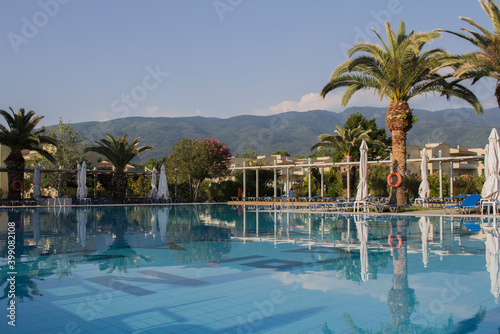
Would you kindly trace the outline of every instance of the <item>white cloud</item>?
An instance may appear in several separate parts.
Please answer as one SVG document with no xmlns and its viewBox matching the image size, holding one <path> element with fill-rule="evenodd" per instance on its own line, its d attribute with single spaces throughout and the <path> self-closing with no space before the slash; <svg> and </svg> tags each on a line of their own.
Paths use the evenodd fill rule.
<svg viewBox="0 0 500 334">
<path fill-rule="evenodd" d="M 361 107 L 365 106 L 376 107 L 387 107 L 390 102 L 386 97 L 381 102 L 379 96 L 372 90 L 364 90 L 356 92 L 352 97 L 347 106 L 342 106 L 341 101 L 344 90 L 330 92 L 324 99 L 319 94 L 312 92 L 304 95 L 297 101 L 283 101 L 266 109 L 255 110 L 253 114 L 260 115 L 270 115 L 293 111 L 303 112 L 311 110 L 326 110 L 336 112 L 342 112 L 348 107 Z M 470 104 L 457 98 L 453 98 L 449 101 L 438 93 L 416 96 L 409 101 L 410 107 L 414 109 L 423 109 L 433 111 L 448 109 L 471 108 Z M 497 107 L 497 103 L 492 90 L 493 85 L 488 85 L 487 81 L 480 81 L 476 84 L 468 87 L 475 93 L 485 109 Z"/>
<path fill-rule="evenodd" d="M 377 280 L 370 280 L 360 283 L 343 278 L 335 271 L 314 272 L 310 271 L 306 271 L 305 273 L 295 274 L 284 272 L 277 272 L 271 276 L 287 286 L 300 285 L 301 289 L 309 290 L 313 290 L 325 292 L 330 291 L 335 291 L 341 293 L 347 293 L 351 295 L 369 295 L 373 298 L 382 302 L 387 302 L 387 294 L 385 290 L 381 290 L 379 286 L 386 286 L 388 291 L 391 285 L 392 275 L 389 275 L 380 273 L 377 278 Z"/>
<path fill-rule="evenodd" d="M 157 110 L 160 108 L 157 106 L 151 106 L 153 107 L 148 107 L 144 110 L 146 110 L 146 115 L 150 117 L 156 117 Z"/>
<path fill-rule="evenodd" d="M 342 106 L 341 102 L 344 91 L 335 91 L 328 94 L 324 99 L 317 93 L 312 92 L 302 96 L 299 101 L 283 101 L 266 109 L 256 110 L 254 113 L 258 115 L 268 115 L 281 113 L 291 111 L 296 111 L 303 112 L 311 110 L 327 110 L 337 112 L 341 112 L 350 106 L 367 106 L 384 107 L 388 105 L 387 100 L 380 101 L 379 96 L 372 91 L 362 90 L 353 95 L 347 106 Z"/>
</svg>

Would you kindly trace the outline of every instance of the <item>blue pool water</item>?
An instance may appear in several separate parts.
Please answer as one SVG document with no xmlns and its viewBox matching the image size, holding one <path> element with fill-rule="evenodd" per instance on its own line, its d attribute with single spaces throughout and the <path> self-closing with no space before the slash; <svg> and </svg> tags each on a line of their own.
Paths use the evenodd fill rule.
<svg viewBox="0 0 500 334">
<path fill-rule="evenodd" d="M 27 208 L 0 211 L 0 296 L 0 333 L 17 333 L 389 333 L 498 333 L 500 325 L 499 234 L 492 219 L 450 217 L 332 214 L 275 212 L 223 205 L 166 205 L 158 206 Z"/>
</svg>

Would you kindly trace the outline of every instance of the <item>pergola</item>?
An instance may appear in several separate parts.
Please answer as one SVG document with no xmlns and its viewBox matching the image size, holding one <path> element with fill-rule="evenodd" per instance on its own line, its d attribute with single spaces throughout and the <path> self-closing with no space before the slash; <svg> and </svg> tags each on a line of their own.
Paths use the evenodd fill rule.
<svg viewBox="0 0 500 334">
<path fill-rule="evenodd" d="M 55 169 L 49 169 L 41 168 L 41 173 L 52 174 L 59 174 L 59 195 L 61 192 L 62 184 L 62 180 L 61 176 L 64 174 L 72 174 L 77 175 L 78 171 L 77 169 L 61 169 L 63 168 Z M 86 173 L 94 176 L 94 189 L 96 188 L 97 184 L 97 179 L 98 175 L 111 175 L 115 173 L 115 170 L 103 169 L 99 169 L 93 168 L 95 169 L 88 169 Z M 125 171 L 124 173 L 132 176 L 139 175 L 149 175 L 153 173 L 148 170 L 144 171 Z M 34 173 L 34 168 L 25 168 L 24 173 Z M 7 172 L 7 168 L 3 167 L 0 167 L 0 172 Z M 145 180 L 145 193 L 147 196 L 147 183 Z M 94 191 L 94 197 L 97 198 L 97 193 Z"/>
<path fill-rule="evenodd" d="M 256 166 L 246 166 L 246 162 L 244 162 L 242 167 L 231 167 L 230 170 L 243 170 L 243 199 L 246 198 L 246 170 L 256 170 L 256 197 L 259 197 L 258 179 L 259 175 L 259 170 L 274 170 L 274 197 L 277 197 L 277 169 L 286 170 L 286 189 L 290 189 L 290 169 L 308 169 L 308 197 L 310 200 L 312 196 L 311 181 L 311 169 L 316 168 L 320 169 L 321 175 L 321 196 L 324 196 L 324 167 L 358 166 L 360 162 L 333 162 L 327 163 L 323 162 L 315 163 L 311 163 L 310 157 L 307 164 L 298 164 L 278 165 L 275 159 L 274 165 Z M 484 155 L 477 155 L 475 156 L 443 157 L 435 157 L 427 159 L 429 163 L 438 162 L 439 164 L 440 194 L 440 199 L 443 200 L 443 185 L 442 181 L 443 177 L 443 162 L 450 162 L 450 196 L 454 198 L 453 187 L 453 162 L 474 161 L 480 161 L 484 160 Z M 368 161 L 368 165 L 391 165 L 391 159 L 387 160 Z M 407 159 L 407 164 L 419 163 L 423 160 L 420 158 L 418 159 Z M 349 181 L 350 173 L 347 173 L 348 181 L 348 194 L 350 191 L 349 186 L 350 182 Z"/>
</svg>

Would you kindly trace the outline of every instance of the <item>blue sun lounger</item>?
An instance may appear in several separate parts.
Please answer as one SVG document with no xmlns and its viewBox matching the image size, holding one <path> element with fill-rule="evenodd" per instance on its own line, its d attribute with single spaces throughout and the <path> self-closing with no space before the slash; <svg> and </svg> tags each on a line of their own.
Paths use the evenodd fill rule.
<svg viewBox="0 0 500 334">
<path fill-rule="evenodd" d="M 476 194 L 472 195 L 469 195 L 465 198 L 461 204 L 444 206 L 444 209 L 446 214 L 450 214 L 454 209 L 458 209 L 461 213 L 469 213 L 473 210 L 479 210 L 481 209 L 481 205 L 479 203 L 482 195 Z"/>
</svg>

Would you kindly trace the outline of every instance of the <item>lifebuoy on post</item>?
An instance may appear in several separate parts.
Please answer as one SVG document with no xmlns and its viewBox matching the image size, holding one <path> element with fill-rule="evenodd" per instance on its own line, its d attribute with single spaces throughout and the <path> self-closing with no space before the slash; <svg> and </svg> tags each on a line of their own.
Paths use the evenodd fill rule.
<svg viewBox="0 0 500 334">
<path fill-rule="evenodd" d="M 16 180 L 14 181 L 13 181 L 11 186 L 14 191 L 20 191 L 22 189 L 23 185 L 21 181 L 20 180 Z"/>
<path fill-rule="evenodd" d="M 388 237 L 388 242 L 389 246 L 393 247 L 394 248 L 400 248 L 402 244 L 402 239 L 400 235 L 396 235 L 398 242 L 397 246 L 396 244 L 395 246 L 392 242 L 392 237 L 394 236 L 390 235 Z"/>
<path fill-rule="evenodd" d="M 400 174 L 395 172 L 394 172 L 388 175 L 387 182 L 390 187 L 398 187 L 401 185 L 402 179 Z M 393 182 L 393 177 L 396 177 L 396 182 Z"/>
</svg>

